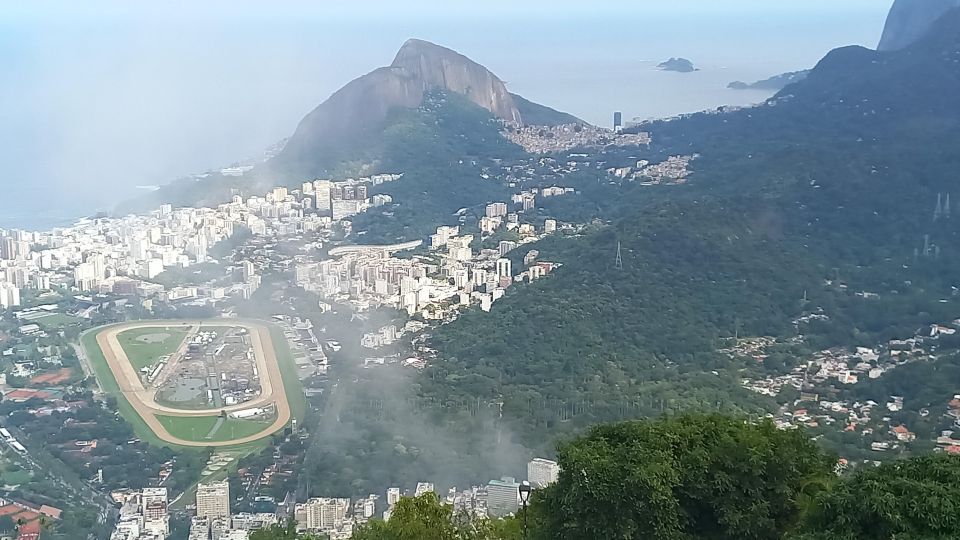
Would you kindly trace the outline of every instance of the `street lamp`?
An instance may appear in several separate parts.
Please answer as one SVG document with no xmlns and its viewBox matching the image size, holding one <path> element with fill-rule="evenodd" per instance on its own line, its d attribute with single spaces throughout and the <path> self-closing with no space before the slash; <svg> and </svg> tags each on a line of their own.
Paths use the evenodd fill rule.
<svg viewBox="0 0 960 540">
<path fill-rule="evenodd" d="M 523 508 L 523 538 L 526 540 L 527 538 L 528 525 L 527 518 L 528 511 L 527 510 L 529 499 L 532 489 L 531 484 L 526 480 L 521 482 L 518 488 L 520 500 Z"/>
</svg>

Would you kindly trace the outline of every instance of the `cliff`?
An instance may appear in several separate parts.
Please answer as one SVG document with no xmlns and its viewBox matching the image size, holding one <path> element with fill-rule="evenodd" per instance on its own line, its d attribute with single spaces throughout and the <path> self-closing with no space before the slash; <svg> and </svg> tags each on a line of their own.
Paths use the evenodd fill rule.
<svg viewBox="0 0 960 540">
<path fill-rule="evenodd" d="M 912 44 L 921 38 L 939 18 L 951 9 L 960 7 L 960 0 L 896 0 L 889 13 L 877 51 L 885 51 L 900 50 Z"/>
</svg>

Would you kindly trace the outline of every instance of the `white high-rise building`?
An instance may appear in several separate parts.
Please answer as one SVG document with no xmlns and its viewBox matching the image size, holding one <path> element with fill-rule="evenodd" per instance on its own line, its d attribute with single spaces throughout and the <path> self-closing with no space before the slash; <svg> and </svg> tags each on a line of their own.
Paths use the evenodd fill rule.
<svg viewBox="0 0 960 540">
<path fill-rule="evenodd" d="M 536 488 L 543 488 L 557 481 L 560 470 L 559 465 L 553 461 L 541 458 L 535 458 L 527 464 L 527 478 L 531 485 Z"/>
<path fill-rule="evenodd" d="M 544 223 L 544 232 L 548 234 L 554 233 L 557 228 L 557 224 L 556 220 L 552 219 L 546 219 Z"/>
<path fill-rule="evenodd" d="M 496 261 L 496 273 L 498 278 L 508 277 L 512 277 L 512 264 L 510 259 L 505 258 L 501 258 Z"/>
<path fill-rule="evenodd" d="M 51 284 L 50 277 L 45 275 L 37 274 L 32 277 L 32 285 L 34 289 L 42 291 L 51 290 Z"/>
<path fill-rule="evenodd" d="M 332 182 L 325 180 L 318 180 L 314 182 L 313 192 L 315 199 L 315 206 L 318 211 L 325 214 L 331 212 L 331 198 L 330 193 L 332 186 Z"/>
<path fill-rule="evenodd" d="M 497 517 L 515 513 L 519 507 L 519 484 L 513 477 L 505 477 L 500 480 L 491 480 L 487 486 L 487 507 L 489 515 Z"/>
<path fill-rule="evenodd" d="M 205 517 L 210 519 L 225 518 L 230 516 L 230 508 L 229 485 L 227 481 L 222 481 L 208 484 L 201 484 L 197 486 L 196 501 L 196 515 L 199 517 Z"/>
<path fill-rule="evenodd" d="M 472 281 L 474 285 L 478 287 L 483 285 L 487 281 L 488 277 L 488 272 L 484 269 L 476 268 L 472 270 Z"/>
<path fill-rule="evenodd" d="M 246 260 L 241 263 L 241 276 L 243 281 L 248 281 L 255 273 L 255 266 L 253 262 L 248 260 Z"/>
<path fill-rule="evenodd" d="M 312 498 L 302 505 L 298 505 L 300 513 L 304 515 L 305 525 L 305 529 L 313 531 L 324 531 L 334 529 L 342 525 L 350 506 L 350 499 L 322 498 Z"/>
<path fill-rule="evenodd" d="M 21 302 L 19 288 L 8 282 L 0 282 L 0 308 L 8 309 L 19 306 Z"/>
<path fill-rule="evenodd" d="M 496 202 L 487 205 L 485 209 L 485 216 L 489 218 L 493 218 L 507 215 L 508 208 L 506 202 Z"/>
<path fill-rule="evenodd" d="M 401 493 L 399 487 L 392 487 L 387 489 L 387 503 L 391 506 L 395 505 L 399 501 L 401 497 Z"/>
<path fill-rule="evenodd" d="M 84 262 L 74 267 L 73 271 L 74 283 L 77 288 L 82 291 L 92 290 L 98 281 L 95 277 L 96 274 L 94 264 L 91 262 Z"/>
</svg>

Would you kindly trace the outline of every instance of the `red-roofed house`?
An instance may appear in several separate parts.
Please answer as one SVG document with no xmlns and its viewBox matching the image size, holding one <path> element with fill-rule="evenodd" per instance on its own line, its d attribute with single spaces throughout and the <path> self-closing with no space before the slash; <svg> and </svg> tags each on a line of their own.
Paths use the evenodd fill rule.
<svg viewBox="0 0 960 540">
<path fill-rule="evenodd" d="M 41 529 L 41 525 L 39 521 L 33 521 L 20 525 L 18 528 L 18 535 L 17 540 L 39 540 Z"/>
<path fill-rule="evenodd" d="M 914 441 L 916 437 L 914 433 L 910 432 L 904 425 L 900 425 L 891 429 L 891 430 L 897 439 L 902 442 L 909 442 Z"/>
<path fill-rule="evenodd" d="M 42 505 L 39 509 L 40 513 L 49 517 L 53 519 L 59 520 L 62 514 L 62 510 L 58 508 L 46 505 Z"/>
</svg>

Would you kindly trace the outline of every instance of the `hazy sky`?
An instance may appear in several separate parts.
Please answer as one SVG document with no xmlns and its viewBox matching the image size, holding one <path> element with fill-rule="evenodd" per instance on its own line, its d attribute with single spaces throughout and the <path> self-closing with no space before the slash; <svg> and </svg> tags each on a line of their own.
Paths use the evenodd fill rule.
<svg viewBox="0 0 960 540">
<path fill-rule="evenodd" d="M 290 134 L 301 117 L 344 83 L 390 61 L 406 37 L 418 37 L 449 46 L 487 66 L 523 96 L 606 125 L 613 110 L 622 110 L 627 118 L 669 115 L 725 104 L 759 101 L 766 96 L 724 89 L 730 80 L 754 80 L 782 72 L 810 67 L 831 48 L 849 44 L 876 45 L 891 0 L 687 0 L 434 2 L 359 1 L 351 2 L 243 2 L 45 2 L 0 2 L 0 226 L 32 226 L 105 208 L 136 191 L 135 186 L 162 183 L 182 175 L 257 155 L 268 145 Z M 688 75 L 655 71 L 654 64 L 674 55 L 690 58 L 702 71 Z"/>
</svg>

